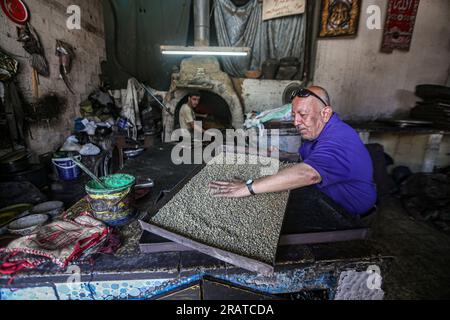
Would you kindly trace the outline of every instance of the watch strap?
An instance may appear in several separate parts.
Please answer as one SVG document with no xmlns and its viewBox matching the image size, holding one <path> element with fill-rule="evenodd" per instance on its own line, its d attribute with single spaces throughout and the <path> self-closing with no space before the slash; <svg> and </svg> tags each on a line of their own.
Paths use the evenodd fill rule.
<svg viewBox="0 0 450 320">
<path fill-rule="evenodd" d="M 248 183 L 247 182 L 247 187 L 251 194 L 251 195 L 255 196 L 256 194 L 253 189 L 253 181 L 252 181 Z"/>
</svg>

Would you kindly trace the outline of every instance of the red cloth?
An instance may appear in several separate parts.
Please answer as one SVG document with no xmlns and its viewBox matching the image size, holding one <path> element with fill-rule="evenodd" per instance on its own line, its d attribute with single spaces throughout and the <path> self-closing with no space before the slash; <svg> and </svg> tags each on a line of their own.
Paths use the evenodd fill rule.
<svg viewBox="0 0 450 320">
<path fill-rule="evenodd" d="M 68 264 L 74 261 L 99 252 L 106 242 L 112 230 L 101 222 L 95 219 L 88 213 L 84 213 L 72 220 L 65 218 L 56 221 L 48 225 L 41 227 L 31 235 L 17 239 L 11 243 L 4 249 L 0 249 L 0 274 L 11 275 L 16 273 L 24 269 L 33 269 L 46 262 L 50 261 L 56 264 L 61 268 L 66 269 Z"/>
<path fill-rule="evenodd" d="M 388 10 L 384 33 L 382 48 L 382 52 L 391 53 L 395 49 L 409 51 L 411 43 L 420 0 L 389 0 L 388 5 Z"/>
<path fill-rule="evenodd" d="M 16 273 L 24 269 L 31 269 L 35 268 L 45 261 L 43 259 L 41 260 L 37 259 L 33 259 L 25 260 L 27 259 L 19 260 L 15 260 L 15 259 L 18 254 L 19 253 L 12 253 L 6 257 L 5 261 L 12 261 L 10 262 L 4 262 L 0 267 L 0 274 L 7 275 L 11 275 Z"/>
</svg>

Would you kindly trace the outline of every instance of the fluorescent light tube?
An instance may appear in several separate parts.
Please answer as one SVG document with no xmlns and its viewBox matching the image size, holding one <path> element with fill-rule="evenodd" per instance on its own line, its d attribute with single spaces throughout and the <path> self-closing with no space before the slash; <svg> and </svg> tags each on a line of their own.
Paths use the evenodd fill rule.
<svg viewBox="0 0 450 320">
<path fill-rule="evenodd" d="M 204 56 L 249 56 L 251 49 L 246 47 L 192 47 L 170 46 L 161 46 L 161 53 L 165 55 L 181 55 Z"/>
</svg>

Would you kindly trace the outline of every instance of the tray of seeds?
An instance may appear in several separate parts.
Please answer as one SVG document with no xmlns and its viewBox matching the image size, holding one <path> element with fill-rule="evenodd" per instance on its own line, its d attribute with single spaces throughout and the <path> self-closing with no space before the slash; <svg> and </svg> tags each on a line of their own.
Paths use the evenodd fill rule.
<svg viewBox="0 0 450 320">
<path fill-rule="evenodd" d="M 226 262 L 245 269 L 263 274 L 273 273 L 278 244 L 289 197 L 289 192 L 272 193 L 237 199 L 225 199 L 213 197 L 209 188 L 209 182 L 219 180 L 231 180 L 239 178 L 245 181 L 249 179 L 256 179 L 273 174 L 287 165 L 282 163 L 277 159 L 247 153 L 229 152 L 224 150 L 210 161 L 197 169 L 186 179 L 179 184 L 152 216 L 145 221 L 140 221 L 142 228 L 152 233 Z"/>
</svg>

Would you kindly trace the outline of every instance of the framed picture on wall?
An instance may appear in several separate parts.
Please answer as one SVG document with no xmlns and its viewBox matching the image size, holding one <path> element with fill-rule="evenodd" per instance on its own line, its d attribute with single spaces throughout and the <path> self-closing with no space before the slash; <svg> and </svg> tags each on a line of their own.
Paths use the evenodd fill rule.
<svg viewBox="0 0 450 320">
<path fill-rule="evenodd" d="M 321 15 L 319 38 L 348 37 L 356 36 L 358 30 L 361 8 L 361 0 L 322 0 Z"/>
</svg>

